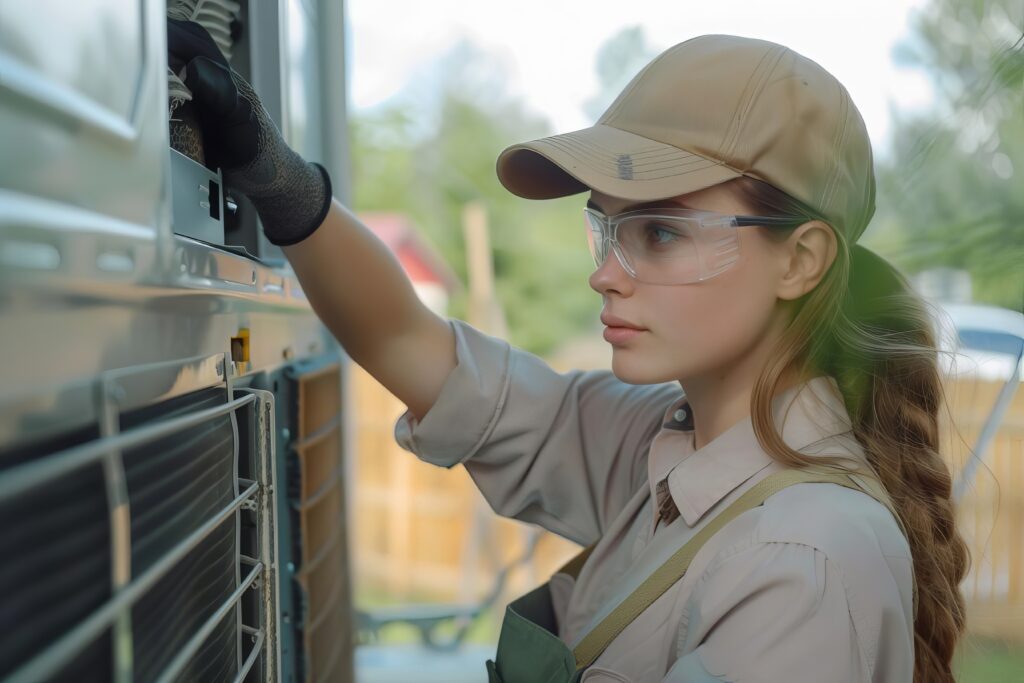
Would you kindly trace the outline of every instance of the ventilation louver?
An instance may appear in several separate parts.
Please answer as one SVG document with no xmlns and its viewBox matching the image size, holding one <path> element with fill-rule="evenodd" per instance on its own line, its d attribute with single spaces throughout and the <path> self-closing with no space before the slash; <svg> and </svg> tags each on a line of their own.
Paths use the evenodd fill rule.
<svg viewBox="0 0 1024 683">
<path fill-rule="evenodd" d="M 300 530 L 292 554 L 300 559 L 294 577 L 295 600 L 301 615 L 299 633 L 302 643 L 304 679 L 308 683 L 347 681 L 351 671 L 352 636 L 351 605 L 344 519 L 345 504 L 341 452 L 341 382 L 339 365 L 333 365 L 303 372 L 300 366 L 287 373 L 293 384 L 292 395 L 298 397 L 293 407 L 292 423 L 297 430 L 290 448 L 288 488 L 293 530 Z"/>
</svg>

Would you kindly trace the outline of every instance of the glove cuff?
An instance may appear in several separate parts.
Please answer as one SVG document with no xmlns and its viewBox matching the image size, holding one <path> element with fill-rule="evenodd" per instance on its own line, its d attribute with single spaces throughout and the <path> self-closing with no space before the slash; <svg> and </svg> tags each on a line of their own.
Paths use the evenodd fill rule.
<svg viewBox="0 0 1024 683">
<path fill-rule="evenodd" d="M 307 162 L 312 173 L 318 173 L 322 180 L 322 195 L 314 211 L 300 223 L 292 222 L 281 224 L 264 218 L 264 213 L 273 213 L 257 204 L 257 209 L 264 224 L 264 232 L 271 243 L 278 246 L 288 246 L 296 244 L 306 239 L 320 227 L 329 211 L 333 196 L 331 179 L 325 167 L 315 162 Z"/>
</svg>

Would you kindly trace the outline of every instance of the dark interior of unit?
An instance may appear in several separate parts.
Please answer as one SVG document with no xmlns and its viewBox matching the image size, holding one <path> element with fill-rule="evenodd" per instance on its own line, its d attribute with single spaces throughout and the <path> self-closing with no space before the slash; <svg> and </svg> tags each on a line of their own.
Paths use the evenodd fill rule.
<svg viewBox="0 0 1024 683">
<path fill-rule="evenodd" d="M 111 562 L 108 510 L 102 466 L 94 463 L 14 497 L 0 501 L 0 519 L 17 522 L 0 524 L 0 557 L 4 557 L 0 577 L 0 591 L 4 605 L 0 617 L 0 678 L 5 678 L 110 599 Z M 90 425 L 80 429 L 56 434 L 39 441 L 0 451 L 0 478 L 7 469 L 98 439 L 98 425 Z M 108 630 L 77 655 L 52 681 L 112 681 L 111 639 Z"/>
</svg>

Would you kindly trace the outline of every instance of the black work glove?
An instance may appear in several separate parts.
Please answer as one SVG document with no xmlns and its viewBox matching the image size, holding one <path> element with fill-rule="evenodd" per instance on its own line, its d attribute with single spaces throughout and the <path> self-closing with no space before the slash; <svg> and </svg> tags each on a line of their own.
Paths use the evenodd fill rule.
<svg viewBox="0 0 1024 683">
<path fill-rule="evenodd" d="M 205 156 L 210 165 L 221 168 L 227 185 L 236 188 L 251 200 L 260 216 L 268 240 L 277 245 L 289 245 L 302 241 L 317 229 L 328 212 L 332 195 L 329 175 L 321 165 L 306 161 L 287 145 L 250 85 L 232 70 L 207 31 L 197 23 L 167 18 L 169 65 L 178 74 L 184 68 L 184 82 L 192 92 L 203 135 Z"/>
</svg>

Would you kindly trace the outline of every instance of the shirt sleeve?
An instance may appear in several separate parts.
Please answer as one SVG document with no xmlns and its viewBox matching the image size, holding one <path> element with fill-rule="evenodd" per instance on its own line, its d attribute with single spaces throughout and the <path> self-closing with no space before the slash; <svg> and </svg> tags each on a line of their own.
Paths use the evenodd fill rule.
<svg viewBox="0 0 1024 683">
<path fill-rule="evenodd" d="M 840 569 L 819 550 L 809 546 L 789 543 L 756 543 L 713 563 L 695 586 L 689 600 L 683 656 L 675 661 L 662 683 L 707 683 L 712 681 L 842 683 L 871 681 L 868 665 L 851 618 L 847 595 Z"/>
<path fill-rule="evenodd" d="M 646 452 L 670 403 L 682 395 L 677 384 L 632 385 L 621 382 L 608 370 L 556 372 L 540 358 L 458 320 L 449 320 L 455 334 L 457 363 L 427 414 L 419 422 L 408 410 L 395 422 L 396 443 L 425 461 L 448 468 L 463 463 L 490 506 L 500 515 L 536 524 L 583 545 L 596 541 L 646 478 Z"/>
</svg>

